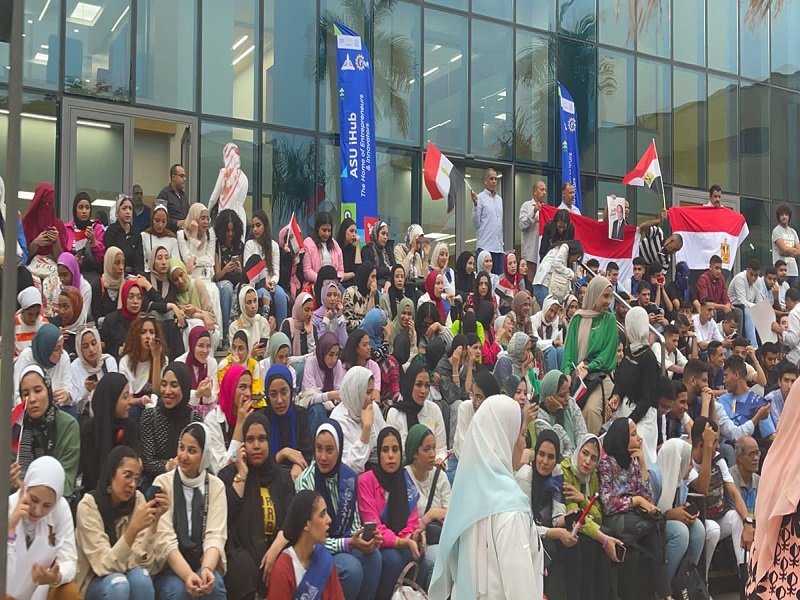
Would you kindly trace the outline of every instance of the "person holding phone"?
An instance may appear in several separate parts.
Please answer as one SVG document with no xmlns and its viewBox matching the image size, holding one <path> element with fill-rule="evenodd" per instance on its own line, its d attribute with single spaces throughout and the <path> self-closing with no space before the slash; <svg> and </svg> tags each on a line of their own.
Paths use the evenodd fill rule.
<svg viewBox="0 0 800 600">
<path fill-rule="evenodd" d="M 238 298 L 239 306 L 241 311 L 239 315 L 230 325 L 228 330 L 229 346 L 233 346 L 233 340 L 236 333 L 243 330 L 247 334 L 247 338 L 252 342 L 248 350 L 251 357 L 256 360 L 264 359 L 268 346 L 268 341 L 272 331 L 269 321 L 259 313 L 259 305 L 257 292 L 253 286 L 246 284 L 239 287 Z"/>
</svg>

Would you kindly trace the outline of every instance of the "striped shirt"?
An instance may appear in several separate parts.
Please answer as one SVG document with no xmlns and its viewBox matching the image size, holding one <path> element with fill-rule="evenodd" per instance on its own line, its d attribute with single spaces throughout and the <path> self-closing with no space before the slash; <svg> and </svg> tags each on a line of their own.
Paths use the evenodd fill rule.
<svg viewBox="0 0 800 600">
<path fill-rule="evenodd" d="M 640 256 L 649 264 L 654 263 L 660 263 L 665 271 L 669 269 L 672 258 L 670 254 L 662 254 L 665 239 L 663 230 L 657 226 L 652 226 L 646 234 L 640 239 Z"/>
<path fill-rule="evenodd" d="M 333 554 L 345 552 L 345 539 L 349 539 L 357 531 L 362 528 L 361 518 L 356 500 L 352 526 L 346 538 L 335 538 L 329 537 L 325 543 L 325 547 Z M 312 462 L 300 475 L 295 482 L 296 491 L 307 490 L 315 490 L 315 461 Z M 326 483 L 333 507 L 334 514 L 338 511 L 339 499 L 339 490 L 338 473 L 336 476 L 326 479 Z M 335 515 L 330 515 L 332 519 Z"/>
</svg>

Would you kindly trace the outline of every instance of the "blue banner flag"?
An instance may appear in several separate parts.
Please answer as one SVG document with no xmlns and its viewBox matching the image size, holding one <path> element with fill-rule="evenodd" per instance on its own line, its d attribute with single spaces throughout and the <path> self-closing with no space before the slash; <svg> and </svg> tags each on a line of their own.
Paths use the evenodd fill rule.
<svg viewBox="0 0 800 600">
<path fill-rule="evenodd" d="M 337 49 L 338 101 L 340 138 L 342 203 L 355 205 L 356 210 L 352 217 L 356 222 L 359 229 L 363 228 L 364 217 L 376 217 L 378 213 L 377 190 L 377 176 L 375 158 L 374 106 L 372 65 L 369 53 L 362 40 L 355 32 L 338 23 L 334 23 Z"/>
<path fill-rule="evenodd" d="M 564 86 L 559 81 L 558 85 L 559 91 L 560 125 L 561 129 L 562 167 L 562 183 L 571 183 L 575 189 L 574 207 L 581 208 L 581 195 L 578 138 L 577 132 L 578 126 L 574 101 Z"/>
</svg>

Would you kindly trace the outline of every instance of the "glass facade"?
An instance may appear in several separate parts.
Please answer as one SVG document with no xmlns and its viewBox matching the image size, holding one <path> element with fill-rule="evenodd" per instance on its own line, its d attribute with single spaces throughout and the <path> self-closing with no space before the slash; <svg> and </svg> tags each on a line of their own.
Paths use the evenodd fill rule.
<svg viewBox="0 0 800 600">
<path fill-rule="evenodd" d="M 787 0 L 759 22 L 750 21 L 745 0 L 658 0 L 641 13 L 633 0 L 240 0 L 27 0 L 23 40 L 22 196 L 25 200 L 40 180 L 53 181 L 62 204 L 78 190 L 60 188 L 64 133 L 74 130 L 76 184 L 105 197 L 123 184 L 124 163 L 141 150 L 139 129 L 168 136 L 163 155 L 195 156 L 196 172 L 189 172 L 189 188 L 200 202 L 208 199 L 222 164 L 222 148 L 231 139 L 238 144 L 249 183 L 247 209 L 264 208 L 279 228 L 294 212 L 307 229 L 317 210 L 339 211 L 340 187 L 334 20 L 362 34 L 374 64 L 379 217 L 389 221 L 391 238 L 401 241 L 411 221 L 446 237 L 453 252 L 475 246 L 468 201 L 451 213 L 431 199 L 423 185 L 421 169 L 428 140 L 434 143 L 463 170 L 471 186 L 479 190 L 486 167 L 494 166 L 505 182 L 507 239 L 519 243 L 515 214 L 539 179 L 547 182 L 551 204 L 559 201 L 561 159 L 556 91 L 560 81 L 574 97 L 578 116 L 584 214 L 597 214 L 608 194 L 627 195 L 635 221 L 657 213 L 662 200 L 642 191 L 621 186 L 620 180 L 655 138 L 669 200 L 679 188 L 702 190 L 715 183 L 735 197 L 751 228 L 747 253 L 766 258 L 777 202 L 800 204 L 800 40 L 795 31 L 800 20 L 800 0 Z M 0 174 L 4 165 L 7 115 L 8 44 L 0 44 Z M 182 128 L 160 131 L 158 122 L 139 122 L 143 110 L 198 124 L 181 138 Z M 130 111 L 138 119 L 134 138 L 115 121 L 105 122 L 102 111 L 109 106 Z M 65 106 L 77 98 L 83 102 L 82 126 L 67 122 Z M 96 165 L 103 164 L 104 179 L 92 183 L 86 179 Z M 132 139 L 132 150 L 121 150 Z"/>
</svg>

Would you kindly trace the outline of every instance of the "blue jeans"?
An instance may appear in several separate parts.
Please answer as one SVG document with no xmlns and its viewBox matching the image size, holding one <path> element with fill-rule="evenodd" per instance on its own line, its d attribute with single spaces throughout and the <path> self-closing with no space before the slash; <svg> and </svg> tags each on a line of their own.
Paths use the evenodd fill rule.
<svg viewBox="0 0 800 600">
<path fill-rule="evenodd" d="M 113 573 L 103 577 L 96 578 L 89 584 L 85 596 L 85 600 L 154 600 L 155 596 L 153 582 L 144 569 L 137 567 L 125 573 Z"/>
<path fill-rule="evenodd" d="M 698 519 L 689 527 L 679 521 L 667 520 L 665 530 L 665 552 L 667 581 L 670 585 L 682 561 L 688 550 L 690 562 L 695 565 L 699 564 L 705 542 L 705 528 L 702 522 Z"/>
<path fill-rule="evenodd" d="M 73 405 L 65 406 L 67 405 L 63 406 L 60 406 L 60 409 L 74 418 L 77 419 L 77 410 L 75 406 Z"/>
<path fill-rule="evenodd" d="M 169 568 L 167 568 L 155 577 L 155 586 L 157 595 L 159 600 L 189 600 L 192 598 L 185 589 L 185 585 L 182 579 Z M 219 572 L 214 571 L 215 585 L 211 592 L 207 595 L 202 596 L 203 599 L 212 600 L 225 600 L 227 597 L 226 587 L 223 579 Z M 200 576 L 200 569 L 196 572 Z"/>
<path fill-rule="evenodd" d="M 490 252 L 493 262 L 492 269 L 492 273 L 498 275 L 503 275 L 503 264 L 504 252 Z M 477 248 L 475 254 L 476 258 L 484 249 L 482 248 Z M 479 270 L 483 270 L 483 266 L 481 265 Z"/>
<path fill-rule="evenodd" d="M 543 306 L 544 300 L 549 293 L 549 288 L 541 284 L 533 284 L 533 293 L 540 307 Z"/>
<path fill-rule="evenodd" d="M 553 370 L 560 370 L 562 365 L 564 348 L 563 346 L 553 346 L 545 350 L 544 354 L 545 364 L 548 371 Z"/>
<path fill-rule="evenodd" d="M 317 429 L 328 417 L 327 411 L 322 403 L 309 405 L 307 412 L 311 434 L 311 438 L 314 439 Z"/>
<path fill-rule="evenodd" d="M 405 566 L 413 560 L 410 550 L 405 549 L 401 550 L 392 548 L 393 549 L 381 549 L 382 569 L 376 596 L 377 600 L 386 600 L 390 599 L 397 580 Z"/>
<path fill-rule="evenodd" d="M 380 578 L 382 565 L 381 551 L 377 549 L 368 554 L 355 550 L 339 553 L 333 556 L 339 579 L 346 600 L 372 600 L 375 596 Z"/>
<path fill-rule="evenodd" d="M 220 305 L 222 316 L 223 335 L 222 340 L 228 340 L 228 335 L 234 290 L 233 284 L 227 280 L 223 280 L 215 282 L 220 294 Z"/>
<path fill-rule="evenodd" d="M 458 463 L 458 459 L 455 454 L 451 454 L 447 461 L 446 470 L 446 474 L 451 486 L 453 485 L 454 480 L 457 470 Z"/>
</svg>

